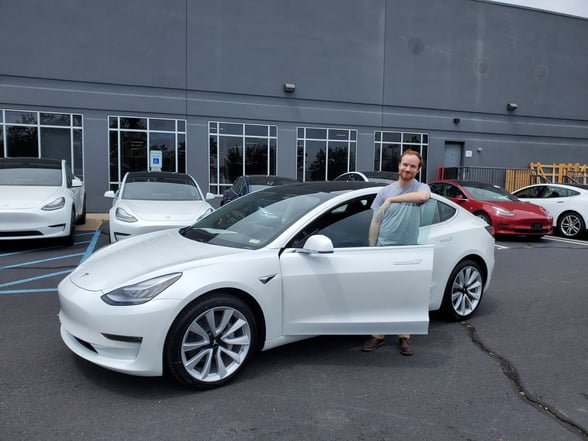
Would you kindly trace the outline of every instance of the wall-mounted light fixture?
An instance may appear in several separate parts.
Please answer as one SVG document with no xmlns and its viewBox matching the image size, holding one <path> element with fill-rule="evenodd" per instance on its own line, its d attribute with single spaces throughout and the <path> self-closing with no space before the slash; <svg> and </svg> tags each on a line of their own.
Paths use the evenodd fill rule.
<svg viewBox="0 0 588 441">
<path fill-rule="evenodd" d="M 453 121 L 454 124 L 459 124 L 460 122 L 460 118 L 454 118 Z"/>
<path fill-rule="evenodd" d="M 283 88 L 284 92 L 291 93 L 295 91 L 295 84 L 291 83 L 284 83 Z"/>
<path fill-rule="evenodd" d="M 482 147 L 478 147 L 477 150 L 477 152 L 481 153 L 483 150 L 483 148 Z"/>
<path fill-rule="evenodd" d="M 517 110 L 518 106 L 516 103 L 510 102 L 508 103 L 507 104 L 507 110 L 510 112 Z"/>
</svg>

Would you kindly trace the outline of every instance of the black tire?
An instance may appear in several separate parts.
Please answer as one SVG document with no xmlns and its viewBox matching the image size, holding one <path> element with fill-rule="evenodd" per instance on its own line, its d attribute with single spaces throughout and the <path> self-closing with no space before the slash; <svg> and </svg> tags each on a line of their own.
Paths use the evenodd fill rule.
<svg viewBox="0 0 588 441">
<path fill-rule="evenodd" d="M 220 386 L 232 380 L 244 367 L 256 347 L 257 329 L 255 318 L 250 308 L 242 300 L 230 295 L 220 294 L 201 301 L 197 301 L 187 307 L 176 319 L 168 334 L 164 351 L 164 367 L 177 381 L 184 385 L 200 389 L 206 389 Z M 215 329 L 210 328 L 212 322 Z"/>
<path fill-rule="evenodd" d="M 557 228 L 561 235 L 567 238 L 575 239 L 581 237 L 585 232 L 585 223 L 581 215 L 577 213 L 572 211 L 562 213 L 558 219 Z"/>
<path fill-rule="evenodd" d="M 488 225 L 492 226 L 490 218 L 486 213 L 482 212 L 476 212 L 475 215 L 485 221 Z"/>
<path fill-rule="evenodd" d="M 67 236 L 63 237 L 62 242 L 64 246 L 71 246 L 74 244 L 75 228 L 75 212 L 73 208 L 72 209 L 70 223 L 70 230 Z"/>
<path fill-rule="evenodd" d="M 82 225 L 86 223 L 86 217 L 87 219 L 86 212 L 86 200 L 85 196 L 84 196 L 82 213 L 76 222 L 76 225 Z"/>
<path fill-rule="evenodd" d="M 466 320 L 474 314 L 482 300 L 485 280 L 479 264 L 472 260 L 467 259 L 462 261 L 455 267 L 450 276 L 445 290 L 441 308 L 442 312 L 447 319 L 455 321 L 459 321 Z"/>
</svg>

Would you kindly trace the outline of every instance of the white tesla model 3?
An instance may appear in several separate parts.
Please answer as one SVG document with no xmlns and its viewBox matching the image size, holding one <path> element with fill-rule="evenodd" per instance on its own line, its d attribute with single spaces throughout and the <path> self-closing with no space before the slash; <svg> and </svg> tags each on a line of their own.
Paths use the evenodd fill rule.
<svg viewBox="0 0 588 441">
<path fill-rule="evenodd" d="M 68 245 L 73 243 L 76 224 L 84 224 L 86 219 L 85 190 L 83 181 L 72 174 L 65 160 L 30 157 L 0 158 L 0 240 L 47 239 L 58 238 Z"/>
<path fill-rule="evenodd" d="M 484 221 L 436 194 L 424 206 L 419 244 L 406 246 L 368 247 L 368 228 L 372 216 L 370 206 L 379 188 L 368 182 L 314 182 L 273 187 L 238 198 L 189 227 L 156 232 L 119 242 L 97 251 L 59 284 L 61 335 L 66 345 L 77 355 L 106 368 L 134 375 L 153 376 L 169 373 L 183 384 L 200 388 L 219 386 L 234 378 L 256 350 L 265 350 L 316 335 L 428 333 L 429 311 L 442 309 L 451 319 L 464 320 L 476 311 L 490 282 L 494 266 L 494 240 L 491 229 Z"/>
</svg>

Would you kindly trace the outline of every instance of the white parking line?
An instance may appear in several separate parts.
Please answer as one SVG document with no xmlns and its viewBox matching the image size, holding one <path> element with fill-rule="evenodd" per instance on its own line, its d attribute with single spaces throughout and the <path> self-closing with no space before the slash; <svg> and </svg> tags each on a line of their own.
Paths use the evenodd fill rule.
<svg viewBox="0 0 588 441">
<path fill-rule="evenodd" d="M 556 236 L 544 236 L 543 239 L 555 241 L 568 243 L 572 244 L 588 246 L 588 241 L 578 240 L 574 239 L 570 239 Z"/>
</svg>

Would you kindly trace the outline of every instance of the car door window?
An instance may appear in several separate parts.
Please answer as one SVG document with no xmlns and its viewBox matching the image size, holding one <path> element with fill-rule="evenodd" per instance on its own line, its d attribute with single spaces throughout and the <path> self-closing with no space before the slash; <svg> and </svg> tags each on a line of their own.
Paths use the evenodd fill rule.
<svg viewBox="0 0 588 441">
<path fill-rule="evenodd" d="M 375 196 L 369 195 L 340 205 L 324 214 L 316 220 L 305 227 L 295 236 L 288 246 L 296 248 L 302 247 L 307 238 L 311 235 L 317 234 L 321 234 L 330 238 L 335 248 L 350 247 L 364 247 L 369 245 L 368 240 L 369 227 L 372 217 L 371 205 Z"/>
</svg>

